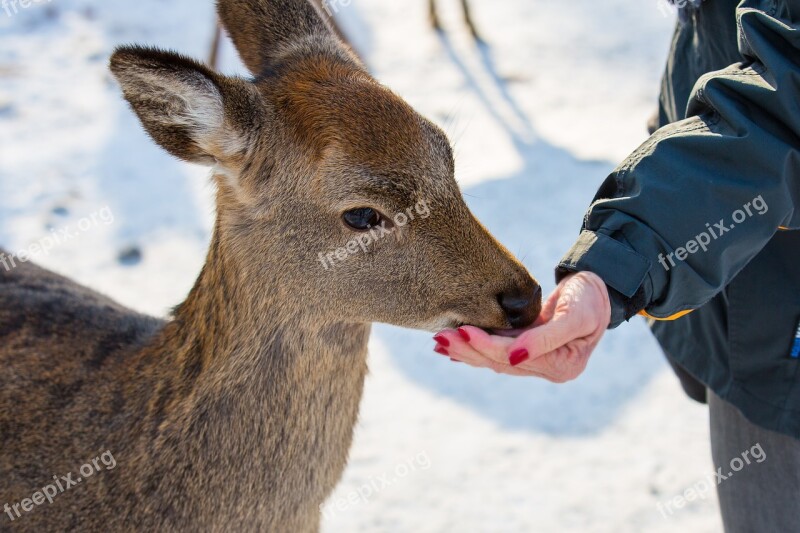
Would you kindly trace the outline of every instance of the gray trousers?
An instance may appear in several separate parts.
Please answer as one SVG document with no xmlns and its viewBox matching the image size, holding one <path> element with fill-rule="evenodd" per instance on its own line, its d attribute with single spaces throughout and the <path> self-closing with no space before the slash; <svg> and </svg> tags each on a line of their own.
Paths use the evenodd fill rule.
<svg viewBox="0 0 800 533">
<path fill-rule="evenodd" d="M 712 454 L 715 468 L 725 479 L 718 478 L 718 492 L 725 533 L 800 533 L 800 441 L 787 436 L 763 429 L 751 423 L 734 407 L 709 391 L 709 398 Z"/>
</svg>

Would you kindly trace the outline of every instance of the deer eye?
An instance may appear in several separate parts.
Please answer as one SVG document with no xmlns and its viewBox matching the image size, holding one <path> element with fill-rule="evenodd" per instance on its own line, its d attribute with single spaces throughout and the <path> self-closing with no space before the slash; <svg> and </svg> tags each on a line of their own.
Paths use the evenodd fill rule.
<svg viewBox="0 0 800 533">
<path fill-rule="evenodd" d="M 344 222 L 352 229 L 360 231 L 365 231 L 380 225 L 382 220 L 381 214 L 377 211 L 371 208 L 358 208 L 344 212 L 342 216 Z"/>
</svg>

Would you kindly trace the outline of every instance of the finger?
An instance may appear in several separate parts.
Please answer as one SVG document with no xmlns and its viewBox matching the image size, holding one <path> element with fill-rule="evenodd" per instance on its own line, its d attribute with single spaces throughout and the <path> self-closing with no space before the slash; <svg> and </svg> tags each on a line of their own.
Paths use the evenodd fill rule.
<svg viewBox="0 0 800 533">
<path fill-rule="evenodd" d="M 537 326 L 542 325 L 552 320 L 554 315 L 560 293 L 559 287 L 554 292 L 550 294 L 543 304 L 542 309 L 534 325 Z"/>
<path fill-rule="evenodd" d="M 441 332 L 434 336 L 437 346 L 434 351 L 440 354 L 464 363 L 481 368 L 486 367 L 485 358 L 478 353 L 465 341 L 463 336 L 457 330 L 448 329 Z"/>
<path fill-rule="evenodd" d="M 594 330 L 586 331 L 587 327 L 593 327 L 583 322 L 578 313 L 566 313 L 556 317 L 552 320 L 539 327 L 529 330 L 509 345 L 508 355 L 523 353 L 527 353 L 529 359 L 535 359 L 555 350 L 578 338 L 582 338 Z"/>
<path fill-rule="evenodd" d="M 498 361 L 483 355 L 475 350 L 465 341 L 463 336 L 457 330 L 445 330 L 433 337 L 437 344 L 437 353 L 476 368 L 489 369 L 496 373 L 521 377 L 537 377 L 553 381 L 551 377 L 535 370 L 516 368 L 510 365 L 507 360 L 503 361 Z"/>
<path fill-rule="evenodd" d="M 438 345 L 448 350 L 454 347 L 465 344 L 461 337 L 455 329 L 445 329 L 436 334 L 433 339 Z"/>
<path fill-rule="evenodd" d="M 444 330 L 434 337 L 438 345 L 437 353 L 444 355 L 477 368 L 487 368 L 497 373 L 515 376 L 527 376 L 544 377 L 538 374 L 516 369 L 503 360 L 499 362 L 476 351 L 465 339 L 478 336 L 471 329 L 475 329 L 481 333 L 486 333 L 476 327 L 460 332 L 452 329 Z"/>
<path fill-rule="evenodd" d="M 473 367 L 489 369 L 496 373 L 500 374 L 523 377 L 545 377 L 538 373 L 516 368 L 506 363 L 500 363 L 477 352 L 473 351 L 464 356 L 463 361 Z"/>
<path fill-rule="evenodd" d="M 543 361 L 536 365 L 531 365 L 516 367 L 512 366 L 504 355 L 489 357 L 473 348 L 472 342 L 477 341 L 479 346 L 483 346 L 487 342 L 491 343 L 496 340 L 500 340 L 478 328 L 469 327 L 458 331 L 450 329 L 442 331 L 434 337 L 441 349 L 436 352 L 474 367 L 490 369 L 496 373 L 514 376 L 527 377 L 536 377 L 555 382 L 562 382 L 552 365 Z M 466 338 L 470 338 L 470 343 L 466 343 Z"/>
<path fill-rule="evenodd" d="M 575 379 L 585 371 L 590 356 L 599 341 L 599 336 L 594 335 L 576 340 L 551 352 L 546 353 L 535 359 L 531 359 L 522 363 L 517 367 L 530 372 L 541 373 L 549 380 L 558 383 L 562 383 Z"/>
<path fill-rule="evenodd" d="M 516 367 L 529 372 L 538 373 L 544 376 L 548 380 L 552 382 L 561 383 L 565 381 L 571 367 L 571 360 L 569 354 L 572 348 L 569 345 L 560 347 L 554 351 L 543 354 L 537 358 L 526 360 Z"/>
<path fill-rule="evenodd" d="M 514 339 L 489 334 L 479 328 L 469 326 L 465 326 L 459 329 L 459 332 L 464 339 L 468 341 L 470 346 L 476 351 L 486 357 L 496 362 L 507 364 L 508 360 L 506 354 L 507 351 L 514 341 Z"/>
<path fill-rule="evenodd" d="M 508 375 L 518 377 L 533 377 L 547 379 L 546 377 L 538 373 L 525 370 L 513 367 L 507 364 L 503 364 L 492 361 L 484 368 L 488 368 L 497 374 Z"/>
</svg>

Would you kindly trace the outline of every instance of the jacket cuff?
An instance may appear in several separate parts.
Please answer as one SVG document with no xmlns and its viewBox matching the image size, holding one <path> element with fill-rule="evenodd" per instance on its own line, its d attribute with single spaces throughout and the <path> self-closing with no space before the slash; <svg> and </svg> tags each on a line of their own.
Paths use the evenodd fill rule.
<svg viewBox="0 0 800 533">
<path fill-rule="evenodd" d="M 609 328 L 614 328 L 646 308 L 649 300 L 645 287 L 645 282 L 652 265 L 650 261 L 624 244 L 602 233 L 583 230 L 576 242 L 560 262 L 556 270 L 556 279 L 557 283 L 572 272 L 589 271 L 599 276 L 608 286 L 611 305 L 611 317 Z"/>
</svg>

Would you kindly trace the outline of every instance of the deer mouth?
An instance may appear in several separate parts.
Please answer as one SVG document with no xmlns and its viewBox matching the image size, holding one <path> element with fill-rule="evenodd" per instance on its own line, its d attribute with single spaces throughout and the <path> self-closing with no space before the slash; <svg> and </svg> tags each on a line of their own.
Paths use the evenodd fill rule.
<svg viewBox="0 0 800 533">
<path fill-rule="evenodd" d="M 490 334 L 503 337 L 514 338 L 518 337 L 529 329 L 533 327 L 533 324 L 527 329 L 501 329 L 483 330 Z"/>
<path fill-rule="evenodd" d="M 490 335 L 512 338 L 516 338 L 528 330 L 526 329 L 503 329 L 479 326 L 462 322 L 454 322 L 450 328 L 454 329 L 458 329 L 465 326 L 475 327 Z"/>
</svg>

